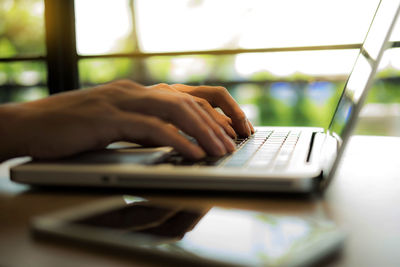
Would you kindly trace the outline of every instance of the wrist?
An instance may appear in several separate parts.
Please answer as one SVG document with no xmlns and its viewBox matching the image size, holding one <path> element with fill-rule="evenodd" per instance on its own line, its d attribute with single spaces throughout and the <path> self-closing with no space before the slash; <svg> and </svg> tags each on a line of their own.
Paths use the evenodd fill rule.
<svg viewBox="0 0 400 267">
<path fill-rule="evenodd" d="M 23 130 L 20 126 L 23 124 L 22 119 L 22 113 L 20 109 L 21 104 L 15 103 L 17 104 L 8 104 L 0 105 L 0 133 L 1 139 L 0 158 L 0 162 L 16 157 L 27 155 L 24 151 L 24 141 L 22 137 Z"/>
</svg>

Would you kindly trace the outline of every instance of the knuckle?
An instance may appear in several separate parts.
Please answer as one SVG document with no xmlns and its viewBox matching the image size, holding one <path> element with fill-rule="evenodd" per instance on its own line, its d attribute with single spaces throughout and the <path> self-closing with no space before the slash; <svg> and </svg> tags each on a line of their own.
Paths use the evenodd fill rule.
<svg viewBox="0 0 400 267">
<path fill-rule="evenodd" d="M 166 83 L 158 83 L 160 84 L 152 85 L 151 88 L 161 90 L 172 92 L 177 92 L 177 91 L 173 86 L 169 85 Z"/>
<path fill-rule="evenodd" d="M 128 83 L 129 84 L 133 82 L 129 79 L 120 79 L 122 80 L 118 80 L 122 83 Z"/>
<path fill-rule="evenodd" d="M 85 105 L 89 107 L 90 106 L 98 106 L 108 102 L 109 97 L 108 97 L 106 92 L 103 89 L 102 91 L 92 92 L 85 97 L 84 100 L 83 99 Z"/>
<path fill-rule="evenodd" d="M 124 93 L 125 91 L 126 90 L 117 83 L 112 83 L 102 87 L 101 88 L 99 91 L 99 94 L 96 95 L 100 96 L 111 97 L 111 96 Z"/>
<path fill-rule="evenodd" d="M 229 94 L 228 90 L 224 87 L 220 86 L 217 86 L 216 89 L 219 94 L 224 95 Z"/>
<path fill-rule="evenodd" d="M 154 85 L 155 87 L 160 88 L 171 88 L 169 87 L 171 86 L 166 83 L 161 83 Z"/>
<path fill-rule="evenodd" d="M 161 120 L 155 117 L 151 117 L 147 118 L 144 122 L 148 127 L 153 128 L 158 128 L 162 127 L 163 124 Z"/>
<path fill-rule="evenodd" d="M 203 107 L 207 106 L 209 104 L 208 101 L 202 98 L 198 98 L 197 97 L 196 102 Z"/>
<path fill-rule="evenodd" d="M 188 104 L 194 104 L 199 102 L 197 101 L 201 99 L 200 98 L 196 98 L 189 94 L 185 93 L 177 93 L 176 96 L 179 100 L 180 101 L 181 101 Z"/>
<path fill-rule="evenodd" d="M 216 93 L 218 98 L 219 97 L 221 99 L 225 99 L 230 95 L 228 91 L 225 87 L 217 87 Z"/>
<path fill-rule="evenodd" d="M 230 125 L 232 124 L 232 119 L 228 117 L 225 116 L 225 122 Z"/>
<path fill-rule="evenodd" d="M 125 93 L 125 89 L 121 87 L 117 86 L 112 86 L 114 87 L 110 87 L 108 91 L 110 93 L 114 95 L 118 94 L 122 94 Z"/>
<path fill-rule="evenodd" d="M 190 104 L 190 105 L 195 103 L 195 100 L 191 97 L 187 95 L 180 95 L 179 98 L 179 100 L 185 103 Z"/>
<path fill-rule="evenodd" d="M 123 80 L 118 80 L 114 82 L 110 83 L 112 84 L 125 89 L 142 89 L 146 88 L 144 86 L 129 79 L 121 79 Z"/>
<path fill-rule="evenodd" d="M 208 135 L 208 136 L 212 135 L 213 130 L 208 126 L 206 125 L 198 125 L 197 129 L 199 133 L 200 132 L 203 135 Z"/>
<path fill-rule="evenodd" d="M 217 120 L 219 124 L 226 125 L 230 125 L 232 122 L 232 120 L 228 117 L 221 114 L 222 115 L 217 117 L 219 118 Z"/>
<path fill-rule="evenodd" d="M 247 119 L 246 115 L 242 112 L 240 112 L 236 117 L 237 120 L 241 122 L 247 121 Z"/>
<path fill-rule="evenodd" d="M 123 79 L 119 80 L 112 83 L 120 85 L 125 86 L 131 86 L 135 84 L 135 83 L 128 79 Z"/>
<path fill-rule="evenodd" d="M 170 104 L 171 108 L 181 110 L 187 110 L 189 106 L 191 106 L 192 105 L 194 101 L 191 98 L 184 95 L 177 95 L 169 99 L 169 106 Z"/>
<path fill-rule="evenodd" d="M 189 107 L 187 103 L 180 101 L 172 105 L 172 107 L 171 109 L 172 113 L 176 116 L 185 116 L 187 115 L 190 108 Z"/>
</svg>

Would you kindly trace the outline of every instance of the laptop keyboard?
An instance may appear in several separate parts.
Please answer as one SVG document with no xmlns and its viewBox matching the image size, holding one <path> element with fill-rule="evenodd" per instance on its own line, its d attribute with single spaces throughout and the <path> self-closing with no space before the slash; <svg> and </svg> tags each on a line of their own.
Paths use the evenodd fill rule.
<svg viewBox="0 0 400 267">
<path fill-rule="evenodd" d="M 236 140 L 237 150 L 233 154 L 222 157 L 207 157 L 199 161 L 193 161 L 183 158 L 178 152 L 172 152 L 169 156 L 158 163 L 164 163 L 176 165 L 216 166 L 231 167 L 267 168 L 272 166 L 277 167 L 285 167 L 289 161 L 300 136 L 300 131 L 270 130 L 258 130 L 251 136 L 247 138 L 237 138 Z"/>
<path fill-rule="evenodd" d="M 239 139 L 237 150 L 232 156 L 222 163 L 224 167 L 241 167 L 246 166 L 251 168 L 264 167 L 269 167 L 273 165 L 276 167 L 285 167 L 289 161 L 300 136 L 300 131 L 286 131 L 282 130 L 266 131 L 259 130 L 253 135 L 245 139 Z"/>
</svg>

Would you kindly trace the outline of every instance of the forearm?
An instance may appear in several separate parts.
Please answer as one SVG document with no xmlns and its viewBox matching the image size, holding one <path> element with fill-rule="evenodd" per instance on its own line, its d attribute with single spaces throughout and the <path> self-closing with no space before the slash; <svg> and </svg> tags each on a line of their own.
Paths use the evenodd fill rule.
<svg viewBox="0 0 400 267">
<path fill-rule="evenodd" d="M 23 147 L 21 127 L 21 114 L 19 111 L 19 104 L 7 104 L 3 105 L 0 105 L 0 131 L 1 141 L 0 154 L 0 162 L 1 162 L 14 157 L 23 156 L 24 154 L 22 147 Z"/>
</svg>

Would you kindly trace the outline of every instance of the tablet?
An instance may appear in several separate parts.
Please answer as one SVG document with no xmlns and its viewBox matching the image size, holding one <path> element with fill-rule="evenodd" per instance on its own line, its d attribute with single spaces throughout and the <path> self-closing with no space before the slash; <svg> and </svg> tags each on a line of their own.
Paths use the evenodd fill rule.
<svg viewBox="0 0 400 267">
<path fill-rule="evenodd" d="M 175 204 L 152 201 L 133 196 L 119 196 L 109 198 L 76 208 L 36 218 L 32 221 L 32 229 L 35 237 L 55 237 L 135 253 L 140 256 L 180 262 L 193 265 L 222 266 L 304 266 L 315 263 L 330 254 L 339 250 L 344 243 L 345 235 L 332 221 L 310 217 L 296 216 L 268 213 L 260 211 L 219 207 L 192 206 L 185 204 Z"/>
</svg>

